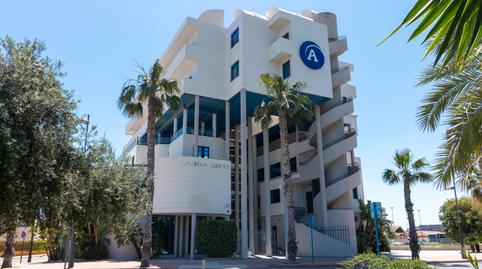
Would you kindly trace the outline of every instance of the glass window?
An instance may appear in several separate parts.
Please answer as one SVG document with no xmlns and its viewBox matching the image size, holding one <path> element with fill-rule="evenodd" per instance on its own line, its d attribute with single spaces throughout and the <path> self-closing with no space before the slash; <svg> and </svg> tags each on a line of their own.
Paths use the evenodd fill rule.
<svg viewBox="0 0 482 269">
<path fill-rule="evenodd" d="M 280 202 L 280 189 L 273 189 L 275 190 L 271 190 L 270 193 L 271 198 L 270 200 L 271 204 L 278 203 Z"/>
<path fill-rule="evenodd" d="M 239 76 L 239 60 L 235 62 L 231 67 L 231 81 L 232 81 Z"/>
<path fill-rule="evenodd" d="M 353 188 L 352 191 L 353 195 L 353 199 L 359 199 L 358 192 L 357 188 Z"/>
<path fill-rule="evenodd" d="M 285 62 L 282 66 L 282 75 L 283 79 L 285 79 L 289 77 L 290 77 L 290 62 L 289 60 Z"/>
<path fill-rule="evenodd" d="M 134 165 L 135 165 L 135 156 L 132 156 L 131 160 L 131 164 Z"/>
<path fill-rule="evenodd" d="M 263 182 L 265 180 L 264 177 L 264 168 L 261 168 L 257 170 L 257 178 L 258 182 Z"/>
<path fill-rule="evenodd" d="M 209 147 L 202 146 L 198 146 L 198 157 L 201 158 L 209 158 Z"/>
<path fill-rule="evenodd" d="M 237 28 L 233 33 L 232 31 L 231 38 L 231 48 L 233 48 L 239 41 L 239 28 Z"/>
<path fill-rule="evenodd" d="M 306 192 L 306 212 L 309 213 L 313 213 L 313 194 L 310 190 L 310 192 Z"/>
<path fill-rule="evenodd" d="M 292 173 L 297 172 L 297 162 L 296 157 L 294 157 L 290 159 L 290 165 L 291 171 Z"/>
<path fill-rule="evenodd" d="M 282 37 L 286 39 L 290 39 L 290 37 L 289 32 L 286 32 Z"/>
<path fill-rule="evenodd" d="M 280 177 L 281 175 L 281 166 L 279 162 L 278 163 L 272 164 L 270 167 L 270 177 L 273 178 Z"/>
</svg>

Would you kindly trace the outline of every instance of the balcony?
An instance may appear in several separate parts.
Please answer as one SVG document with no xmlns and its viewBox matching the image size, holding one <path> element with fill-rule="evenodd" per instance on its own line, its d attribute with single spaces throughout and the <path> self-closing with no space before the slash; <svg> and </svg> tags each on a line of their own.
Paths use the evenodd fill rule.
<svg viewBox="0 0 482 269">
<path fill-rule="evenodd" d="M 332 86 L 333 88 L 341 86 L 341 85 L 346 83 L 351 80 L 351 73 L 349 65 L 344 67 L 338 68 L 331 71 L 332 82 Z"/>
<path fill-rule="evenodd" d="M 350 151 L 356 147 L 357 143 L 356 130 L 352 128 L 352 129 L 344 133 L 344 135 L 328 143 L 323 145 L 323 149 L 324 151 L 323 155 L 324 159 L 323 160 L 325 164 L 327 164 L 333 161 L 343 154 Z"/>
<path fill-rule="evenodd" d="M 284 62 L 289 59 L 292 54 L 294 50 L 293 43 L 291 40 L 281 37 L 277 39 L 270 45 L 268 50 L 269 52 L 270 61 L 280 64 Z"/>
<path fill-rule="evenodd" d="M 361 172 L 359 167 L 357 163 L 348 166 L 348 170 L 347 174 L 337 178 L 329 180 L 327 188 L 326 187 L 327 202 L 330 203 L 334 201 L 339 197 L 345 193 L 350 192 L 361 184 Z"/>
<path fill-rule="evenodd" d="M 166 72 L 166 77 L 169 77 L 173 79 L 181 79 L 187 75 L 192 69 L 197 62 L 196 57 L 198 54 L 198 47 L 196 42 L 190 42 L 183 45 L 169 65 Z"/>
<path fill-rule="evenodd" d="M 186 132 L 185 133 L 183 128 L 182 128 L 177 131 L 172 139 L 172 141 L 173 141 L 180 136 L 184 134 L 184 133 L 193 135 L 194 133 L 194 128 L 192 127 L 188 127 Z M 213 137 L 214 137 L 213 132 L 213 130 L 209 129 L 204 129 L 206 130 L 199 129 L 198 135 L 200 136 Z"/>
<path fill-rule="evenodd" d="M 333 38 L 329 38 L 329 46 L 330 56 L 338 56 L 342 54 L 348 49 L 347 40 L 345 36 L 338 36 L 340 37 Z"/>
</svg>

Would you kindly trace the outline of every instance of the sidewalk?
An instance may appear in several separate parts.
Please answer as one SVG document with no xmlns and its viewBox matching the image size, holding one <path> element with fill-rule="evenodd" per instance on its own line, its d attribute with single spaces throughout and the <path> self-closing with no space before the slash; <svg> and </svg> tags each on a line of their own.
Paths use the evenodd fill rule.
<svg viewBox="0 0 482 269">
<path fill-rule="evenodd" d="M 420 253 L 420 259 L 428 262 L 429 263 L 448 263 L 465 262 L 469 261 L 461 258 L 460 250 L 421 250 Z M 402 259 L 407 259 L 411 258 L 411 254 L 410 250 L 392 250 L 390 254 L 387 255 L 391 258 Z M 482 261 L 482 253 L 470 253 L 470 255 L 480 261 Z"/>
</svg>

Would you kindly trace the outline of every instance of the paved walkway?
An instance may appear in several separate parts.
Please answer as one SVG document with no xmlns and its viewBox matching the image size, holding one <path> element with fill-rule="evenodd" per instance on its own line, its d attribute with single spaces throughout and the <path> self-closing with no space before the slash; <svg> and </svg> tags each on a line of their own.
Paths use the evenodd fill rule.
<svg viewBox="0 0 482 269">
<path fill-rule="evenodd" d="M 431 263 L 464 262 L 468 261 L 461 258 L 460 250 L 422 250 L 420 253 L 420 259 Z M 388 254 L 389 257 L 401 259 L 409 259 L 411 256 L 411 252 L 408 250 L 392 250 L 390 254 Z M 482 261 L 482 253 L 470 253 L 471 256 L 476 257 L 480 261 Z"/>
</svg>

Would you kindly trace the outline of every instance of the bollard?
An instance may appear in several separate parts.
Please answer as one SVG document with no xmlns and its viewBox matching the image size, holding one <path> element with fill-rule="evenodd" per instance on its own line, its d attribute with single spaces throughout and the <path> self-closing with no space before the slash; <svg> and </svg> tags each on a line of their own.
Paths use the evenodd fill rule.
<svg viewBox="0 0 482 269">
<path fill-rule="evenodd" d="M 205 269 L 206 265 L 205 263 L 207 262 L 203 259 L 202 261 L 201 268 L 201 269 Z"/>
</svg>

